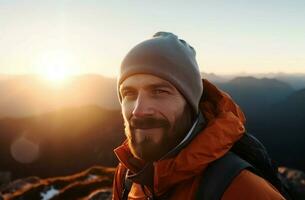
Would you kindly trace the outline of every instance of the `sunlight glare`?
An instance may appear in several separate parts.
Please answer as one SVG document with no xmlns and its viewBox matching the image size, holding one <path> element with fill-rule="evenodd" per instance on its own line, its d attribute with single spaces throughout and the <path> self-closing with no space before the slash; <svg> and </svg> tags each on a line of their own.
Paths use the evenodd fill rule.
<svg viewBox="0 0 305 200">
<path fill-rule="evenodd" d="M 59 66 L 55 67 L 56 66 L 52 67 L 49 67 L 45 69 L 45 71 L 46 73 L 42 75 L 48 80 L 54 82 L 61 82 L 65 80 L 68 76 L 68 74 L 64 66 Z"/>
<path fill-rule="evenodd" d="M 39 75 L 40 75 L 44 78 L 42 79 L 48 80 L 51 84 L 56 85 L 58 85 L 64 82 L 71 76 L 76 74 L 77 73 L 76 69 L 77 65 L 73 56 L 63 51 L 55 51 L 53 52 L 47 52 L 40 56 L 37 62 L 36 67 Z"/>
</svg>

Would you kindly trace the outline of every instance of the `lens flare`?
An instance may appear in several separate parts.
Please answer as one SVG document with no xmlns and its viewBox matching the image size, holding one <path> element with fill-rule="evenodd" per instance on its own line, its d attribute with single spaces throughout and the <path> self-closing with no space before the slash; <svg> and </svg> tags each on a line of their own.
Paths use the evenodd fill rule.
<svg viewBox="0 0 305 200">
<path fill-rule="evenodd" d="M 11 148 L 11 154 L 13 158 L 17 161 L 21 163 L 31 163 L 35 161 L 39 156 L 39 145 L 32 141 L 28 139 L 23 136 L 21 136 L 12 143 Z"/>
</svg>

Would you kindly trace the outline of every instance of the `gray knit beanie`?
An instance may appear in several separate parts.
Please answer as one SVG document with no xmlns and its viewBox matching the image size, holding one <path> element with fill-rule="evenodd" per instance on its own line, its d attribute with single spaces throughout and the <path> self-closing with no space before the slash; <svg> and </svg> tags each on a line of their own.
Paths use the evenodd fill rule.
<svg viewBox="0 0 305 200">
<path fill-rule="evenodd" d="M 142 42 L 130 50 L 122 62 L 118 79 L 117 89 L 120 102 L 121 102 L 121 97 L 119 91 L 120 84 L 127 78 L 135 74 L 149 74 L 157 76 L 168 81 L 178 89 L 192 107 L 197 114 L 199 110 L 199 103 L 203 90 L 201 77 L 198 65 L 195 58 L 196 53 L 194 49 L 183 40 L 179 39 L 176 35 L 168 32 L 158 32 L 153 37 L 153 38 Z"/>
</svg>

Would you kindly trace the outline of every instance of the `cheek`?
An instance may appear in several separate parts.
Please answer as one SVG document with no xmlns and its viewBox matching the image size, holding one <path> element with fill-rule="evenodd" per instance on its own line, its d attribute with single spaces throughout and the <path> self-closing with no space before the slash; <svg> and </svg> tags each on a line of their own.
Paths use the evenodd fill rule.
<svg viewBox="0 0 305 200">
<path fill-rule="evenodd" d="M 121 107 L 122 113 L 124 120 L 128 121 L 128 120 L 130 117 L 132 113 L 132 105 L 122 102 Z"/>
<path fill-rule="evenodd" d="M 184 107 L 185 107 L 185 103 L 183 102 L 176 102 L 172 101 L 171 103 L 164 103 L 159 105 L 159 110 L 162 115 L 166 117 L 166 118 L 170 123 L 172 127 L 173 125 L 176 121 L 183 113 Z"/>
</svg>

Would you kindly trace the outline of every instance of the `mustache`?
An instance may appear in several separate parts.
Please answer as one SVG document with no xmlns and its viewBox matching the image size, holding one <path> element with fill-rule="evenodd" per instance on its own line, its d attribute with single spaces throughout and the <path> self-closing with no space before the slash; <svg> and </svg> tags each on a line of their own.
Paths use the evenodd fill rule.
<svg viewBox="0 0 305 200">
<path fill-rule="evenodd" d="M 169 127 L 170 125 L 169 121 L 165 119 L 159 119 L 151 117 L 146 117 L 144 118 L 132 118 L 130 121 L 130 128 L 133 129 L 150 129 L 154 128 Z"/>
</svg>

